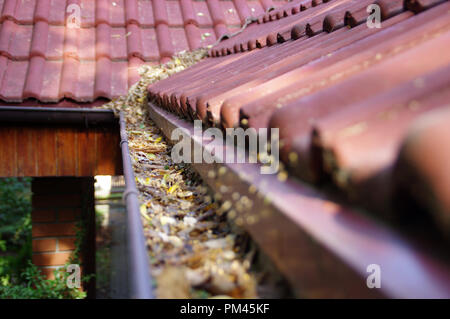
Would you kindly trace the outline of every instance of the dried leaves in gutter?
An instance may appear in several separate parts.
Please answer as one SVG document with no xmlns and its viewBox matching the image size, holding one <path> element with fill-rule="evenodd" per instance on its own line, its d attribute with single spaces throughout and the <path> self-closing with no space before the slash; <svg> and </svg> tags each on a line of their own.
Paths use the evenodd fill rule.
<svg viewBox="0 0 450 319">
<path fill-rule="evenodd" d="M 206 56 L 206 50 L 202 49 L 191 52 L 180 53 L 165 65 L 155 66 L 143 66 L 139 71 L 141 75 L 141 80 L 130 88 L 128 95 L 107 103 L 102 107 L 124 112 L 126 118 L 130 149 L 137 186 L 140 192 L 141 213 L 151 262 L 152 271 L 157 283 L 157 296 L 161 298 L 198 298 L 224 296 L 239 298 L 256 298 L 256 284 L 249 272 L 250 263 L 246 261 L 236 246 L 236 235 L 232 233 L 223 213 L 208 194 L 198 175 L 187 166 L 172 163 L 169 146 L 154 123 L 147 116 L 147 85 L 165 78 L 194 64 Z"/>
</svg>

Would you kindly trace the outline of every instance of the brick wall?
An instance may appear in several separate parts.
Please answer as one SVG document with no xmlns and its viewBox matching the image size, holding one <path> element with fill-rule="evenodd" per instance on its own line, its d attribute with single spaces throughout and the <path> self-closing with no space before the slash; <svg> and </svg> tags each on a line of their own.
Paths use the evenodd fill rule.
<svg viewBox="0 0 450 319">
<path fill-rule="evenodd" d="M 53 271 L 67 262 L 75 248 L 76 230 L 77 223 L 81 218 L 87 226 L 84 230 L 86 234 L 84 243 L 82 243 L 81 260 L 82 275 L 95 272 L 95 239 L 94 190 L 94 178 L 61 178 L 53 177 L 51 178 L 34 178 L 32 184 L 32 262 L 41 268 L 43 274 L 49 278 L 53 278 Z"/>
</svg>

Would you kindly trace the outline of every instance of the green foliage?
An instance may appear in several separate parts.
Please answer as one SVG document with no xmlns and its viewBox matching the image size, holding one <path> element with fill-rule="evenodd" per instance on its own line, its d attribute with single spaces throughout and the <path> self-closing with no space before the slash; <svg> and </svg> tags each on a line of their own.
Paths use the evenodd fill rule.
<svg viewBox="0 0 450 319">
<path fill-rule="evenodd" d="M 66 267 L 62 267 L 54 271 L 55 279 L 49 280 L 42 275 L 38 267 L 30 262 L 31 254 L 31 178 L 2 178 L 0 182 L 0 299 L 73 299 L 85 298 L 86 293 L 76 288 L 69 288 L 66 283 L 70 273 L 65 271 Z M 78 227 L 75 252 L 71 257 L 67 264 L 80 264 L 79 257 L 84 234 L 81 222 Z M 89 281 L 92 276 L 84 276 L 83 281 Z"/>
<path fill-rule="evenodd" d="M 0 299 L 80 299 L 85 298 L 86 293 L 76 288 L 69 288 L 66 282 L 70 273 L 66 272 L 64 266 L 54 271 L 55 279 L 50 280 L 44 278 L 39 269 L 29 261 L 29 265 L 28 266 L 21 275 L 23 282 L 16 285 L 8 285 L 8 282 L 0 282 L 4 286 L 0 286 Z"/>
<path fill-rule="evenodd" d="M 21 246 L 29 240 L 28 236 L 31 232 L 31 178 L 4 178 L 0 180 L 0 239 L 9 241 L 13 246 Z"/>
<path fill-rule="evenodd" d="M 4 178 L 0 180 L 0 280 L 3 282 L 15 283 L 21 281 L 20 273 L 26 268 L 31 255 L 31 178 Z"/>
<path fill-rule="evenodd" d="M 31 263 L 28 256 L 26 268 L 22 270 L 19 276 L 14 276 L 6 275 L 0 278 L 0 299 L 82 299 L 86 297 L 86 293 L 76 288 L 69 288 L 67 284 L 67 280 L 70 275 L 66 270 L 69 264 L 80 264 L 80 253 L 83 240 L 85 233 L 82 221 L 77 224 L 76 241 L 76 247 L 69 260 L 64 266 L 54 270 L 54 279 L 46 279 L 41 273 L 40 269 Z M 87 283 L 94 275 L 83 276 L 82 281 Z M 15 264 L 14 263 L 10 261 L 10 267 Z"/>
</svg>

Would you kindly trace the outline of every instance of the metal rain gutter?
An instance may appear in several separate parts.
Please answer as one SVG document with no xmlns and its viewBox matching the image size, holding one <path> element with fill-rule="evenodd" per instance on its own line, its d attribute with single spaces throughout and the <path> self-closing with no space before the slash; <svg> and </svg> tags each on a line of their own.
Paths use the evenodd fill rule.
<svg viewBox="0 0 450 319">
<path fill-rule="evenodd" d="M 38 107 L 16 107 L 8 106 L 6 107 L 0 107 L 0 122 L 5 123 L 41 124 L 55 124 L 78 125 L 91 126 L 116 124 L 117 122 L 113 112 L 111 110 L 101 109 L 79 108 L 60 108 Z"/>
<path fill-rule="evenodd" d="M 248 222 L 243 225 L 252 238 L 272 261 L 291 286 L 297 297 L 322 298 L 450 298 L 450 265 L 447 259 L 440 258 L 424 243 L 418 243 L 415 238 L 407 235 L 353 208 L 332 200 L 324 194 L 308 185 L 290 178 L 282 183 L 275 174 L 261 175 L 259 164 L 246 163 L 224 163 L 215 155 L 234 152 L 234 147 L 217 138 L 212 141 L 202 135 L 195 134 L 193 123 L 186 121 L 149 102 L 149 116 L 172 144 L 180 141 L 171 137 L 174 129 L 182 129 L 184 138 L 188 139 L 194 149 L 198 147 L 202 153 L 207 152 L 216 162 L 212 164 L 192 161 L 192 166 L 213 191 L 222 195 L 222 201 L 236 202 L 232 195 L 236 192 L 252 202 L 251 210 L 237 209 L 237 216 L 244 218 L 259 216 L 258 220 L 252 223 Z M 381 265 L 383 270 L 382 279 L 383 283 L 380 289 L 369 289 L 367 285 L 367 266 L 374 263 Z M 220 187 L 224 185 L 234 191 L 223 193 Z"/>
<path fill-rule="evenodd" d="M 127 208 L 127 227 L 128 249 L 128 269 L 131 286 L 129 287 L 130 291 L 130 298 L 135 299 L 147 299 L 154 298 L 152 290 L 152 281 L 150 275 L 150 269 L 145 239 L 143 231 L 143 227 L 140 216 L 140 207 L 138 197 L 138 191 L 136 187 L 135 180 L 130 158 L 126 129 L 126 125 L 123 113 L 120 113 L 120 121 L 119 119 L 121 140 L 120 144 L 122 152 L 123 166 L 123 170 L 126 187 L 123 197 Z"/>
</svg>

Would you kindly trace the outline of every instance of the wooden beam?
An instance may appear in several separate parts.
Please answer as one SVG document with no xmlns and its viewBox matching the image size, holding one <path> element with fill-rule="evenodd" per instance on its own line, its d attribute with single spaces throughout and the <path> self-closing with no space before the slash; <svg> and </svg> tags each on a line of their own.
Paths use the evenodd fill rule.
<svg viewBox="0 0 450 319">
<path fill-rule="evenodd" d="M 112 127 L 98 128 L 84 128 L 68 126 L 53 126 L 49 127 L 39 126 L 25 126 L 5 125 L 0 127 L 0 177 L 28 176 L 32 177 L 57 176 L 71 176 L 122 175 L 122 166 L 120 152 L 120 138 L 118 129 Z"/>
</svg>

